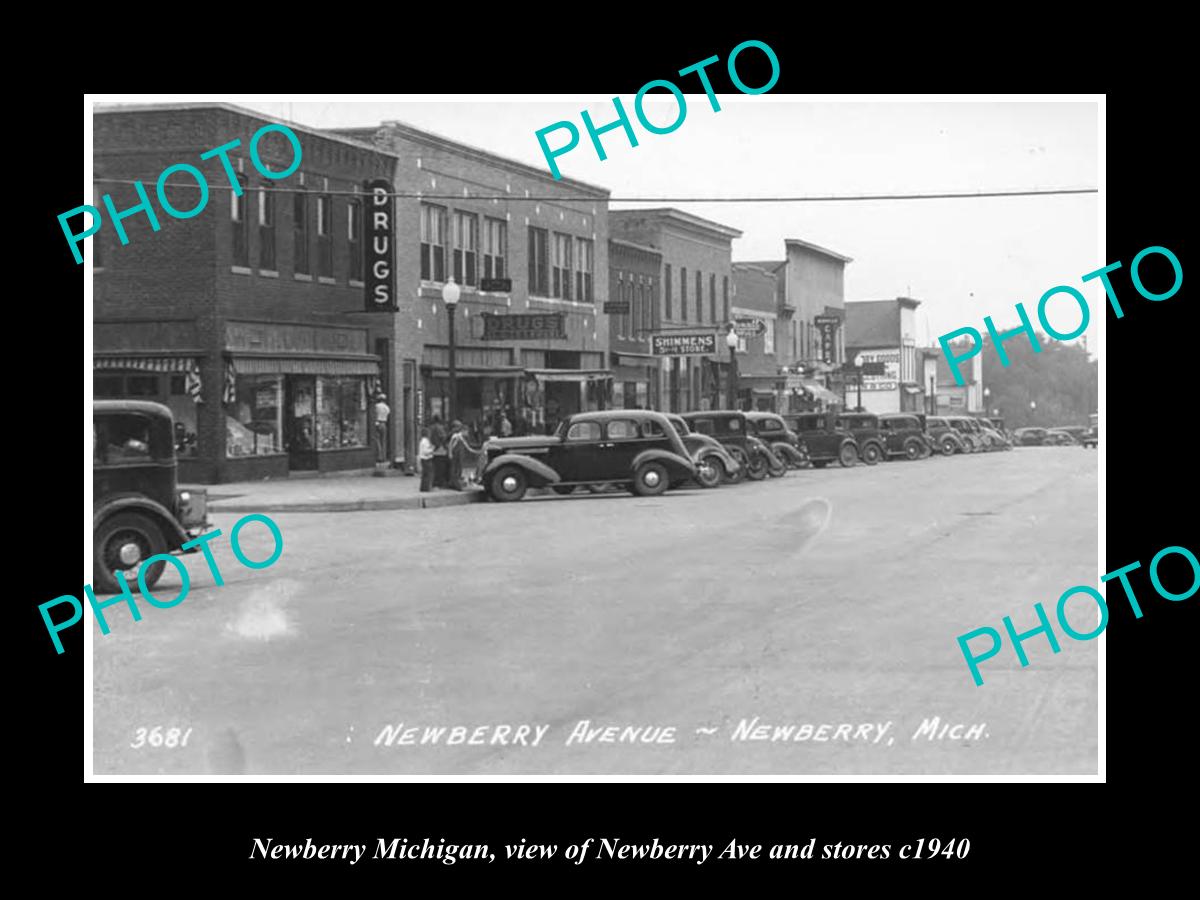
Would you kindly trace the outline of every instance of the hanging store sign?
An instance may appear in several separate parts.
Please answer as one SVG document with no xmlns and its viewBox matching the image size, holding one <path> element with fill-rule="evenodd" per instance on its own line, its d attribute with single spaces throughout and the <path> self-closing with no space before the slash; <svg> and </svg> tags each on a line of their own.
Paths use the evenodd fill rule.
<svg viewBox="0 0 1200 900">
<path fill-rule="evenodd" d="M 372 312 L 376 311 L 391 312 L 397 310 L 392 254 L 394 235 L 394 201 L 391 183 L 383 178 L 365 182 L 367 198 L 363 211 L 364 219 L 364 255 L 365 311 Z"/>
<path fill-rule="evenodd" d="M 813 321 L 819 332 L 821 345 L 821 360 L 827 363 L 833 363 L 836 351 L 836 332 L 840 325 L 840 318 L 836 316 L 816 316 Z"/>
<path fill-rule="evenodd" d="M 716 334 L 711 332 L 660 332 L 651 335 L 651 353 L 656 356 L 670 356 L 703 355 L 715 353 L 717 349 Z"/>
<path fill-rule="evenodd" d="M 513 314 L 484 314 L 479 317 L 483 320 L 484 326 L 482 340 L 529 340 L 566 339 L 565 313 Z"/>
<path fill-rule="evenodd" d="M 738 317 L 734 319 L 734 329 L 737 336 L 742 338 L 759 336 L 765 334 L 767 329 L 766 322 L 761 319 L 753 317 Z"/>
</svg>

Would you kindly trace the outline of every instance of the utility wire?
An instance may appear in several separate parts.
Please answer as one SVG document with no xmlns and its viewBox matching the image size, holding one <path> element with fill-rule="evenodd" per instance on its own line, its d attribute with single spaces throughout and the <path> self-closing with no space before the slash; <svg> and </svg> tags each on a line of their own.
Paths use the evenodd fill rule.
<svg viewBox="0 0 1200 900">
<path fill-rule="evenodd" d="M 846 195 L 825 195 L 762 197 L 608 197 L 594 195 L 576 196 L 521 196 L 517 194 L 443 194 L 419 192 L 388 192 L 387 197 L 405 199 L 438 200 L 491 200 L 539 202 L 676 203 L 748 203 L 827 202 L 946 199 L 966 199 L 1084 194 L 1098 194 L 1098 188 L 1051 188 L 1030 190 Z M 266 187 L 259 185 L 243 185 L 243 192 L 299 194 L 317 196 L 345 196 L 363 198 L 367 196 L 363 191 L 316 190 Z M 99 183 L 134 184 L 136 180 L 97 177 L 93 180 Z M 188 183 L 167 183 L 168 188 L 200 189 L 200 185 Z"/>
</svg>

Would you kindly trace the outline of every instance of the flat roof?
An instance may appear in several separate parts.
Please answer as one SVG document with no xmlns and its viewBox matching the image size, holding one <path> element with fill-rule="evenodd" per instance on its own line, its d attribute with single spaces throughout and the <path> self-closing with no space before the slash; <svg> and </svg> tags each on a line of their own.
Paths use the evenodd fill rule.
<svg viewBox="0 0 1200 900">
<path fill-rule="evenodd" d="M 742 231 L 733 227 L 721 224 L 672 207 L 663 208 L 629 209 L 609 210 L 609 218 L 636 215 L 650 216 L 675 221 L 713 232 L 731 238 L 737 238 L 743 235 Z"/>
<path fill-rule="evenodd" d="M 619 238 L 608 237 L 609 243 L 661 256 L 663 252 L 659 249 Z"/>
<path fill-rule="evenodd" d="M 608 189 L 570 178 L 554 179 L 549 170 L 543 170 L 524 162 L 499 155 L 445 136 L 415 128 L 395 120 L 387 120 L 377 125 L 323 129 L 221 101 L 147 104 L 115 104 L 94 106 L 94 114 L 122 114 L 142 112 L 186 111 L 219 109 L 263 121 L 284 124 L 296 132 L 368 150 L 397 159 L 402 156 L 397 152 L 382 148 L 373 141 L 359 136 L 365 134 L 373 135 L 383 128 L 393 128 L 410 138 L 434 146 L 445 148 L 488 161 L 556 184 L 585 189 L 605 198 L 611 193 Z"/>
<path fill-rule="evenodd" d="M 324 130 L 228 103 L 227 102 L 185 102 L 161 104 L 126 104 L 96 105 L 93 110 L 93 114 L 114 114 L 148 112 L 211 110 L 217 109 L 269 122 L 284 124 L 295 131 L 340 143 L 348 144 L 357 148 L 382 152 L 374 144 L 352 138 L 336 132 Z M 385 155 L 394 156 L 398 155 L 383 151 Z"/>
<path fill-rule="evenodd" d="M 612 193 L 609 189 L 565 176 L 556 180 L 549 169 L 543 169 L 525 162 L 500 155 L 488 150 L 406 124 L 397 120 L 385 120 L 377 126 L 363 126 L 338 129 L 341 133 L 366 131 L 373 133 L 383 129 L 391 129 L 408 138 L 434 146 L 473 156 L 483 161 L 503 166 L 526 175 L 539 178 L 558 186 L 568 186 L 587 190 L 606 198 Z"/>
<path fill-rule="evenodd" d="M 853 262 L 852 258 L 812 243 L 798 239 L 792 238 L 785 238 L 785 246 L 794 245 L 808 249 L 839 260 L 845 262 Z"/>
</svg>

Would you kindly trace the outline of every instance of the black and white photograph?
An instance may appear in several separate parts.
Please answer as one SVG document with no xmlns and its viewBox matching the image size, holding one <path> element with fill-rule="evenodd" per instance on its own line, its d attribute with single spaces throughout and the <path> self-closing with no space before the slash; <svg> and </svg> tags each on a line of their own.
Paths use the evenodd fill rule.
<svg viewBox="0 0 1200 900">
<path fill-rule="evenodd" d="M 1104 99 L 1101 95 L 856 97 L 776 94 L 748 73 L 743 78 L 680 76 L 639 95 L 194 97 L 90 94 L 89 200 L 60 218 L 65 246 L 86 278 L 91 534 L 88 589 L 42 608 L 47 644 L 84 630 L 91 780 L 507 778 L 1044 778 L 1103 781 L 1102 416 L 1104 321 L 1111 305 L 1104 238 Z M 1145 257 L 1123 260 L 1145 298 L 1170 296 L 1175 256 L 1149 242 Z M 1123 282 L 1122 303 L 1144 302 Z"/>
</svg>

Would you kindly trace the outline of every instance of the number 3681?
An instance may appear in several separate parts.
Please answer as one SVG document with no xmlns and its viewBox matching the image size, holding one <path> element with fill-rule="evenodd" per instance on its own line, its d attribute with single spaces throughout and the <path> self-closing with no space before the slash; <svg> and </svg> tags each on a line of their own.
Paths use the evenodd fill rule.
<svg viewBox="0 0 1200 900">
<path fill-rule="evenodd" d="M 156 726 L 150 728 L 141 727 L 136 729 L 134 740 L 129 747 L 136 749 L 148 746 L 154 748 L 164 747 L 168 748 L 185 747 L 193 729 L 189 727 L 186 731 L 175 727 L 164 729 L 164 726 Z"/>
</svg>

